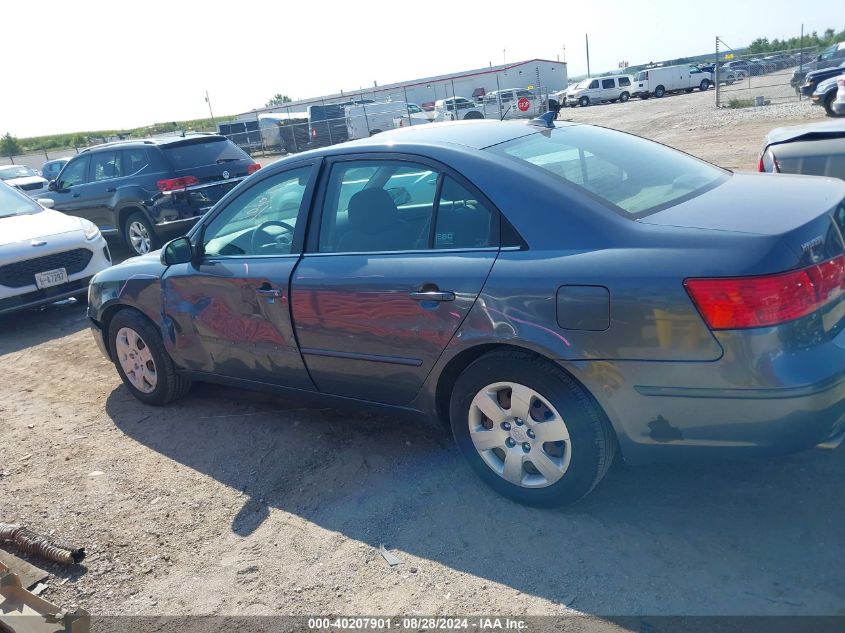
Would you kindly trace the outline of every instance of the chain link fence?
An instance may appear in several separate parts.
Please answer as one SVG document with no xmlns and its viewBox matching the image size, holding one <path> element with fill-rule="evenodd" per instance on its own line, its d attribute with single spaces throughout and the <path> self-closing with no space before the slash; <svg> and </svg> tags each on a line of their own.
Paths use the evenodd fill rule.
<svg viewBox="0 0 845 633">
<path fill-rule="evenodd" d="M 219 124 L 219 132 L 247 151 L 288 154 L 373 136 L 387 130 L 452 120 L 533 118 L 559 106 L 551 91 L 547 87 L 530 85 L 523 88 L 510 88 L 465 95 L 446 89 L 435 99 L 421 103 L 410 102 L 407 89 L 372 89 L 334 100 L 321 99 L 307 104 L 283 105 L 253 115 L 254 119 L 231 121 Z"/>
<path fill-rule="evenodd" d="M 713 64 L 714 79 L 716 84 L 716 107 L 726 107 L 737 108 L 798 101 L 810 97 L 801 93 L 800 88 L 808 71 L 815 69 L 819 52 L 816 47 L 785 49 L 763 53 L 736 53 L 717 37 L 716 50 L 717 63 Z"/>
</svg>

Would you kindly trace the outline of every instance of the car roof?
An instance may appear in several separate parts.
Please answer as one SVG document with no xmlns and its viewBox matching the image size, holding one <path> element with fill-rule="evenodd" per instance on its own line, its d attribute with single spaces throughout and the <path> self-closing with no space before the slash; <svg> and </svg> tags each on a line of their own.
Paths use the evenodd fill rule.
<svg viewBox="0 0 845 633">
<path fill-rule="evenodd" d="M 364 147 L 383 146 L 387 149 L 394 144 L 437 144 L 444 143 L 463 146 L 475 149 L 482 149 L 517 138 L 540 132 L 544 128 L 532 125 L 527 121 L 512 121 L 502 122 L 490 119 L 435 123 L 393 129 L 365 139 L 345 143 L 343 147 Z M 555 122 L 556 127 L 564 127 L 576 124 L 565 122 Z"/>
<path fill-rule="evenodd" d="M 823 122 L 777 128 L 770 131 L 766 137 L 766 146 L 794 141 L 799 139 L 803 140 L 807 140 L 845 136 L 845 121 L 841 120 L 835 120 Z"/>
</svg>

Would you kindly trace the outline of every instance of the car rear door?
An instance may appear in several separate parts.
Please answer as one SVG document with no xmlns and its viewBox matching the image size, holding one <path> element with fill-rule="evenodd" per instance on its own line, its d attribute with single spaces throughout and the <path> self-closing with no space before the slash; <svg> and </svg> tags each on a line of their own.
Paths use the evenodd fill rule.
<svg viewBox="0 0 845 633">
<path fill-rule="evenodd" d="M 190 234 L 193 242 L 202 245 L 202 256 L 199 262 L 170 266 L 162 278 L 165 334 L 169 352 L 178 366 L 197 372 L 303 389 L 314 389 L 297 348 L 290 319 L 289 288 L 290 277 L 300 256 L 307 214 L 314 185 L 317 160 L 296 162 L 284 171 L 260 178 L 227 201 Z"/>
<path fill-rule="evenodd" d="M 499 235 L 498 215 L 491 205 L 459 175 L 421 157 L 404 155 L 361 155 L 333 159 L 325 168 L 317 204 L 320 214 L 311 221 L 307 248 L 292 279 L 292 314 L 300 350 L 313 380 L 320 392 L 392 404 L 405 404 L 411 401 L 477 298 L 498 253 Z"/>
</svg>

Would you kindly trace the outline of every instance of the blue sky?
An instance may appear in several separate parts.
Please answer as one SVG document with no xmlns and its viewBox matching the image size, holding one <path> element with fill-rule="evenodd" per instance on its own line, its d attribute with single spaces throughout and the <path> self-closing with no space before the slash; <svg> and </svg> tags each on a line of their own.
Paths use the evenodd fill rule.
<svg viewBox="0 0 845 633">
<path fill-rule="evenodd" d="M 3 2 L 5 77 L 0 98 L 0 134 L 8 131 L 19 137 L 69 131 L 140 126 L 151 122 L 206 117 L 205 89 L 209 90 L 215 115 L 233 114 L 259 107 L 277 91 L 298 99 L 368 86 L 486 66 L 507 61 L 565 56 L 571 77 L 586 73 L 584 34 L 589 33 L 592 72 L 611 70 L 623 59 L 633 64 L 713 51 L 716 34 L 733 47 L 744 46 L 758 36 L 783 38 L 798 34 L 803 21 L 806 31 L 845 28 L 845 14 L 841 0 L 816 0 L 800 3 L 793 0 L 739 1 L 707 5 L 665 0 L 646 2 L 611 0 L 584 2 L 469 2 L 465 0 L 414 2 L 356 1 L 288 2 L 253 0 L 242 3 L 188 0 L 102 1 Z"/>
</svg>

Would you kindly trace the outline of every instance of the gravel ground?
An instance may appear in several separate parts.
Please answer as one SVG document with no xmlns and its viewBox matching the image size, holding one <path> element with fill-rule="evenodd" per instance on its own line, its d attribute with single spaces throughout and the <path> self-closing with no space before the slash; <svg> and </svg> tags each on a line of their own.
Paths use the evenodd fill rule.
<svg viewBox="0 0 845 633">
<path fill-rule="evenodd" d="M 83 566 L 68 570 L 54 567 L 45 597 L 66 607 L 78 605 L 98 614 L 576 614 L 596 615 L 608 619 L 625 614 L 845 614 L 842 525 L 845 521 L 843 451 L 809 452 L 785 458 L 745 462 L 632 468 L 617 463 L 601 486 L 586 500 L 572 508 L 544 512 L 514 505 L 483 487 L 465 467 L 445 433 L 423 424 L 199 385 L 187 399 L 165 409 L 146 408 L 132 398 L 90 340 L 83 307 L 70 303 L 0 318 L 0 415 L 4 442 L 0 443 L 0 520 L 20 522 L 86 546 L 91 554 Z M 712 92 L 564 111 L 567 118 L 598 123 L 648 136 L 731 168 L 753 169 L 762 135 L 773 126 L 822 117 L 819 109 L 793 104 L 741 111 L 714 110 Z M 378 552 L 383 543 L 405 562 L 391 569 Z"/>
</svg>

